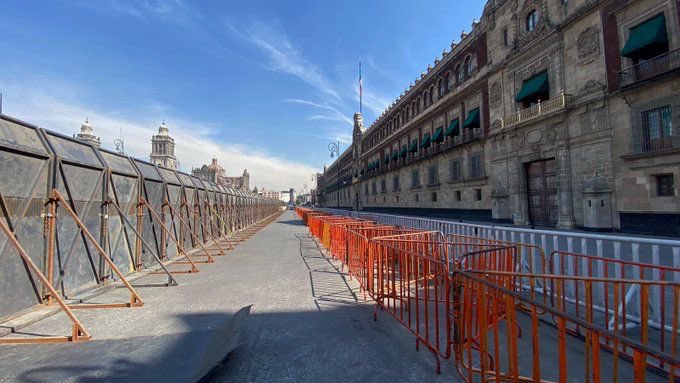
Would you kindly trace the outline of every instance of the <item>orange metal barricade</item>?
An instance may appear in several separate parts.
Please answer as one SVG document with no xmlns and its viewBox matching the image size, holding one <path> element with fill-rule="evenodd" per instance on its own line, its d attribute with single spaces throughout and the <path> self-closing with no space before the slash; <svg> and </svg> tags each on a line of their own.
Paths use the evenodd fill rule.
<svg viewBox="0 0 680 383">
<path fill-rule="evenodd" d="M 593 279 L 602 278 L 603 282 L 596 284 L 592 292 L 586 292 L 579 283 L 567 282 L 559 295 L 555 293 L 555 286 L 550 286 L 551 305 L 567 307 L 574 316 L 583 318 L 590 310 L 597 314 L 592 319 L 599 325 L 610 330 L 617 331 L 624 337 L 638 337 L 644 333 L 653 345 L 651 347 L 660 351 L 674 353 L 678 345 L 672 341 L 673 337 L 680 330 L 673 321 L 673 316 L 678 314 L 679 304 L 673 290 L 673 285 L 652 285 L 643 297 L 642 285 L 638 283 L 627 284 L 619 281 L 627 279 L 631 280 L 672 283 L 680 273 L 680 269 L 674 267 L 559 251 L 555 251 L 549 255 L 550 274 L 584 277 Z M 669 365 L 649 355 L 648 360 L 649 367 L 663 374 L 669 372 Z M 618 352 L 621 357 L 631 359 L 635 357 L 631 349 L 624 347 Z M 576 336 L 582 336 L 582 330 L 577 324 L 565 330 Z M 613 346 L 603 338 L 601 347 L 611 350 Z M 588 293 L 593 294 L 589 301 L 584 295 Z M 615 285 L 609 282 L 612 278 L 619 282 Z M 614 303 L 615 294 L 619 297 L 618 302 Z"/>
<path fill-rule="evenodd" d="M 362 291 L 376 302 L 375 318 L 379 308 L 391 315 L 416 336 L 416 347 L 423 345 L 435 355 L 439 372 L 441 360 L 453 356 L 454 366 L 465 381 L 528 381 L 549 382 L 584 381 L 643 382 L 651 371 L 669 381 L 679 380 L 678 337 L 680 283 L 675 282 L 680 269 L 571 253 L 555 252 L 546 257 L 542 248 L 533 245 L 458 235 L 445 236 L 441 233 L 372 223 L 346 217 L 316 216 L 310 212 L 302 212 L 307 218 L 311 233 L 320 240 L 333 256 L 347 266 L 350 276 L 357 279 Z"/>
<path fill-rule="evenodd" d="M 643 326 L 637 337 L 624 335 L 618 325 L 612 330 L 597 323 L 598 314 L 592 307 L 593 293 L 606 284 L 612 286 L 613 300 L 618 305 L 622 298 L 617 292 L 622 285 L 636 284 L 640 286 L 642 296 L 647 297 L 651 289 L 658 288 L 669 288 L 675 298 L 672 343 L 677 344 L 678 299 L 680 295 L 680 286 L 665 281 L 644 281 L 620 279 L 593 278 L 578 276 L 524 273 L 460 269 L 454 275 L 454 310 L 455 364 L 462 377 L 467 381 L 489 380 L 498 381 L 565 382 L 569 381 L 644 382 L 648 375 L 647 369 L 649 360 L 663 361 L 667 380 L 674 381 L 680 364 L 676 347 L 666 351 L 657 349 Z M 584 315 L 578 317 L 564 300 L 554 300 L 554 304 L 546 303 L 532 294 L 522 293 L 514 288 L 517 279 L 527 280 L 534 288 L 538 281 L 548 280 L 558 297 L 570 284 L 578 284 L 584 293 L 585 305 Z M 580 328 L 580 336 L 571 336 L 569 328 Z M 640 307 L 644 320 L 649 313 L 644 303 Z M 633 358 L 621 358 L 625 349 Z M 611 348 L 603 353 L 603 344 L 610 344 Z M 519 311 L 516 307 L 526 308 Z M 474 340 L 474 347 L 469 347 Z"/>
<path fill-rule="evenodd" d="M 377 306 L 388 313 L 415 335 L 417 348 L 422 344 L 435 356 L 438 374 L 441 370 L 441 359 L 450 357 L 452 339 L 451 334 L 451 318 L 449 264 L 441 232 L 418 232 L 403 235 L 380 237 L 370 240 L 369 246 L 368 265 L 375 268 L 373 275 L 374 284 L 369 286 L 369 291 L 377 303 L 375 314 L 377 320 Z"/>
</svg>

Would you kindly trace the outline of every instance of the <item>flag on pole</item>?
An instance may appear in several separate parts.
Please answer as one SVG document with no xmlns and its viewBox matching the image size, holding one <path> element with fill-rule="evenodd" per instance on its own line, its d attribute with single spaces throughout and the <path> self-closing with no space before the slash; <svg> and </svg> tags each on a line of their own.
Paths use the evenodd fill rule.
<svg viewBox="0 0 680 383">
<path fill-rule="evenodd" d="M 359 86 L 360 104 L 360 113 L 362 113 L 362 105 L 363 87 L 361 71 L 361 61 L 359 61 Z"/>
</svg>

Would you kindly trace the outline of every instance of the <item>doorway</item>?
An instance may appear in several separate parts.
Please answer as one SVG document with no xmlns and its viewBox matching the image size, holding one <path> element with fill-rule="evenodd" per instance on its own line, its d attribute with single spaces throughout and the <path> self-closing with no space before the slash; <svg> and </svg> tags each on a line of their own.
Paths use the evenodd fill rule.
<svg viewBox="0 0 680 383">
<path fill-rule="evenodd" d="M 557 168 L 555 159 L 536 161 L 525 164 L 526 177 L 527 181 L 528 210 L 530 222 L 534 225 L 549 226 L 556 226 L 558 219 L 558 207 Z"/>
</svg>

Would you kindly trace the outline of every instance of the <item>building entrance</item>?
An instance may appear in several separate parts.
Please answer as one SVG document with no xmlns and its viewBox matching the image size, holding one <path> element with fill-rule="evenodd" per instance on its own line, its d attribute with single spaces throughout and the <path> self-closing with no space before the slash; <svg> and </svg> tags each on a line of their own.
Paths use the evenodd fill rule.
<svg viewBox="0 0 680 383">
<path fill-rule="evenodd" d="M 558 220 L 557 171 L 556 163 L 555 159 L 536 161 L 525 164 L 527 184 L 528 208 L 530 222 L 535 225 L 555 226 Z"/>
</svg>

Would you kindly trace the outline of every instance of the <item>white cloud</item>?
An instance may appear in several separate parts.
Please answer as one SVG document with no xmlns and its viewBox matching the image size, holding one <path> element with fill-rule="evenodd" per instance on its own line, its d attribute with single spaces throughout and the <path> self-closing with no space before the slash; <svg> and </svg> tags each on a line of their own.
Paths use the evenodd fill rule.
<svg viewBox="0 0 680 383">
<path fill-rule="evenodd" d="M 184 4 L 182 0 L 150 0 L 138 1 L 116 0 L 100 0 L 98 1 L 88 1 L 80 3 L 83 6 L 102 11 L 111 11 L 138 18 L 143 19 L 151 15 L 165 15 L 177 10 L 184 8 Z"/>
<path fill-rule="evenodd" d="M 311 120 L 325 120 L 341 122 L 351 126 L 353 125 L 353 120 L 346 114 L 342 112 L 337 108 L 327 104 L 322 104 L 307 100 L 297 99 L 287 99 L 282 102 L 294 103 L 311 106 L 320 109 L 325 110 L 329 112 L 328 114 L 317 114 L 307 117 Z"/>
<path fill-rule="evenodd" d="M 150 138 L 157 133 L 157 127 L 164 118 L 176 143 L 176 152 L 182 171 L 186 172 L 209 161 L 212 156 L 216 156 L 229 175 L 240 175 L 247 168 L 251 177 L 251 188 L 255 186 L 278 190 L 286 190 L 291 187 L 300 190 L 303 184 L 311 185 L 310 175 L 318 170 L 310 166 L 276 157 L 266 150 L 242 144 L 224 144 L 217 142 L 216 137 L 219 133 L 218 126 L 209 123 L 187 119 L 179 115 L 174 115 L 166 105 L 153 101 L 139 103 L 151 107 L 143 107 L 140 111 L 112 112 L 99 109 L 82 102 L 77 95 L 86 93 L 74 85 L 42 78 L 19 82 L 15 80 L 10 83 L 0 80 L 0 87 L 4 94 L 3 113 L 69 136 L 78 132 L 81 124 L 88 117 L 96 135 L 100 136 L 104 148 L 112 149 L 114 140 L 119 137 L 122 128 L 127 154 L 147 161 L 151 150 Z"/>
<path fill-rule="evenodd" d="M 337 101 L 341 100 L 339 93 L 332 84 L 323 74 L 317 66 L 305 58 L 301 52 L 291 43 L 286 34 L 281 31 L 277 31 L 267 24 L 259 22 L 253 22 L 248 28 L 240 29 L 229 23 L 225 23 L 226 28 L 236 37 L 256 47 L 268 56 L 269 62 L 265 68 L 272 71 L 290 74 L 304 81 L 326 95 L 330 96 Z"/>
</svg>

